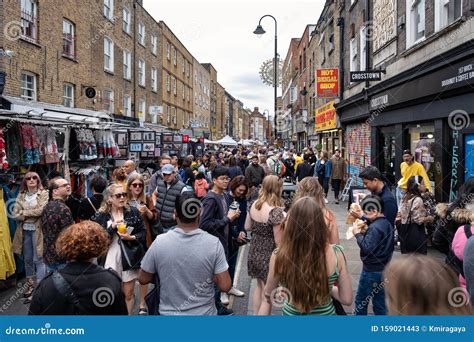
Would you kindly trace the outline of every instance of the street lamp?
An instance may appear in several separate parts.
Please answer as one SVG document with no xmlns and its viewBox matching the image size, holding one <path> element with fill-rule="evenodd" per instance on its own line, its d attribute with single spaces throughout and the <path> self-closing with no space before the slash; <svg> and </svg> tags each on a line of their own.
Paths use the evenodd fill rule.
<svg viewBox="0 0 474 342">
<path fill-rule="evenodd" d="M 277 20 L 271 15 L 265 15 L 260 18 L 258 25 L 253 33 L 260 36 L 266 33 L 261 24 L 262 19 L 266 17 L 270 17 L 274 20 L 275 24 L 275 35 L 274 39 L 275 43 L 274 60 L 274 78 L 273 82 L 274 88 L 274 139 L 277 140 L 277 122 L 276 124 L 277 116 L 277 97 L 278 77 L 277 72 L 279 64 L 278 62 L 277 43 Z"/>
</svg>

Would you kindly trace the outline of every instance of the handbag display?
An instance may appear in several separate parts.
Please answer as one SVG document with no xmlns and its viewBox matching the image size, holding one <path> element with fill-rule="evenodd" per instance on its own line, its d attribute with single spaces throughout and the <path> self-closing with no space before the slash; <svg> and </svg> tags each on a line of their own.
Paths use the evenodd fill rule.
<svg viewBox="0 0 474 342">
<path fill-rule="evenodd" d="M 145 254 L 145 249 L 139 241 L 133 240 L 134 241 L 126 240 L 122 240 L 117 232 L 118 238 L 118 243 L 120 247 L 121 253 L 122 266 L 124 271 L 131 270 L 139 269 L 142 260 Z"/>
<path fill-rule="evenodd" d="M 400 224 L 398 231 L 398 235 L 400 243 L 400 249 L 402 254 L 413 253 L 427 254 L 427 236 L 426 236 L 424 224 L 419 224 L 412 222 L 411 218 L 413 203 L 416 198 L 414 198 L 410 206 L 409 215 L 406 224 Z"/>
</svg>

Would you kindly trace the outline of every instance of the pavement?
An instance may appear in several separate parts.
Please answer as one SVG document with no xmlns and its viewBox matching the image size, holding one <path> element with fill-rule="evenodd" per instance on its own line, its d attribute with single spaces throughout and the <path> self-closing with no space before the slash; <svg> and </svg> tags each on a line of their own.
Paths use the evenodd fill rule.
<svg viewBox="0 0 474 342">
<path fill-rule="evenodd" d="M 346 256 L 348 267 L 352 281 L 352 285 L 354 292 L 354 299 L 358 284 L 359 278 L 362 268 L 362 263 L 359 256 L 359 248 L 354 238 L 347 240 L 345 237 L 348 226 L 345 222 L 347 215 L 347 202 L 341 202 L 337 205 L 332 201 L 327 205 L 335 214 L 341 242 Z M 246 293 L 244 297 L 238 297 L 230 296 L 230 302 L 228 307 L 233 309 L 236 315 L 253 315 L 252 306 L 252 295 L 256 285 L 256 281 L 249 278 L 247 268 L 248 246 L 241 247 L 236 272 L 236 276 L 234 281 L 235 287 Z M 28 315 L 28 305 L 23 303 L 24 299 L 23 296 L 25 279 L 23 278 L 18 282 L 16 287 L 0 291 L 0 315 Z M 444 260 L 444 256 L 436 250 L 429 248 L 428 255 Z M 281 308 L 274 307 L 272 311 L 272 315 L 281 315 Z M 353 310 L 353 305 L 344 307 L 347 313 L 351 314 Z M 400 257 L 399 251 L 395 251 L 394 258 Z M 138 299 L 138 285 L 136 288 L 136 299 Z M 135 308 L 135 315 L 138 311 L 138 302 Z M 372 312 L 369 305 L 369 314 Z"/>
</svg>

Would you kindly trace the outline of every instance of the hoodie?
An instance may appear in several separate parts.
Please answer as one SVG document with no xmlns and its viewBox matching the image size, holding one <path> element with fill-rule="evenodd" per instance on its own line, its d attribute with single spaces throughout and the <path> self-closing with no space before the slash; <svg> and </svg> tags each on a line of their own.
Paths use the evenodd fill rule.
<svg viewBox="0 0 474 342">
<path fill-rule="evenodd" d="M 198 179 L 195 181 L 194 188 L 195 192 L 197 197 L 201 198 L 206 196 L 209 188 L 209 185 L 206 179 Z"/>
</svg>

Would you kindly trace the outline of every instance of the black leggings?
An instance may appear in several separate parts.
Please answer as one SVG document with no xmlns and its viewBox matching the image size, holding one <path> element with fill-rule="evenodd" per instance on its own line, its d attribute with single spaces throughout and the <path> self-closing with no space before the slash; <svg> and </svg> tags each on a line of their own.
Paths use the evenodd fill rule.
<svg viewBox="0 0 474 342">
<path fill-rule="evenodd" d="M 339 197 L 339 194 L 342 180 L 340 179 L 333 179 L 331 183 L 334 192 L 335 198 L 336 202 L 337 201 Z"/>
</svg>

